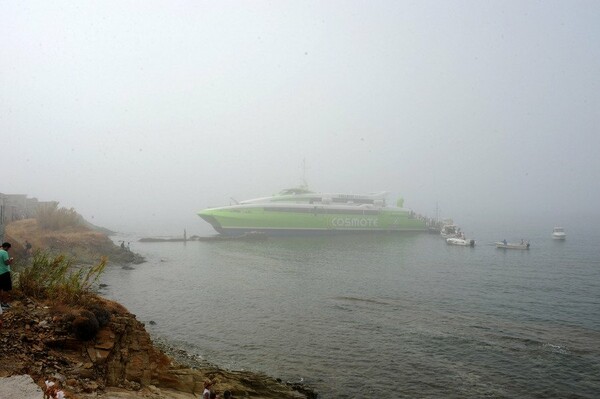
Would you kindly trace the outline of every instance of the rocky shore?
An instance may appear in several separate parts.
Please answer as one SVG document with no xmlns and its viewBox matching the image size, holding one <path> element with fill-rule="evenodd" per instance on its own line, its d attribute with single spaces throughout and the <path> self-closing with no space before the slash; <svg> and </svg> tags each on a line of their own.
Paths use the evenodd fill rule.
<svg viewBox="0 0 600 399">
<path fill-rule="evenodd" d="M 214 388 L 218 393 L 228 389 L 238 398 L 316 398 L 313 392 L 300 386 L 291 386 L 263 374 L 225 370 L 199 363 L 180 350 L 171 348 L 173 356 L 169 356 L 153 342 L 142 323 L 120 305 L 99 297 L 98 302 L 111 315 L 108 324 L 92 339 L 85 341 L 76 337 L 72 327 L 72 315 L 70 311 L 23 297 L 19 297 L 12 301 L 12 307 L 1 314 L 2 326 L 0 330 L 0 377 L 19 375 L 30 375 L 39 386 L 43 386 L 43 381 L 50 379 L 58 382 L 69 398 L 197 398 L 202 391 L 204 380 L 214 381 Z"/>
<path fill-rule="evenodd" d="M 197 398 L 202 393 L 204 381 L 211 380 L 217 394 L 229 389 L 236 398 L 293 399 L 316 398 L 317 394 L 308 388 L 300 385 L 287 384 L 280 380 L 258 373 L 224 370 L 193 358 L 180 349 L 171 347 L 166 343 L 154 343 L 142 322 L 118 303 L 96 296 L 92 308 L 76 308 L 24 296 L 17 287 L 13 292 L 12 306 L 0 315 L 0 386 L 9 390 L 14 384 L 24 390 L 14 398 L 29 398 L 23 394 L 31 382 L 27 376 L 41 388 L 46 380 L 56 381 L 70 399 L 113 398 L 170 398 L 174 399 Z M 51 240 L 56 251 L 61 251 L 60 243 L 68 243 L 70 250 L 80 245 L 90 253 L 109 244 L 117 248 L 110 250 L 118 254 L 121 250 L 103 233 L 81 231 L 77 232 L 70 231 L 62 236 L 53 233 Z M 25 237 L 39 249 L 48 237 L 35 236 L 35 222 L 19 221 L 19 225 L 7 228 L 7 240 L 12 240 L 18 254 Z M 81 333 L 81 322 L 92 311 L 105 321 L 91 337 Z M 0 397 L 13 397 L 0 389 Z"/>
<path fill-rule="evenodd" d="M 181 351 L 171 348 L 174 356 L 169 356 L 153 342 L 142 323 L 120 305 L 99 297 L 97 302 L 111 315 L 108 324 L 92 339 L 86 341 L 75 337 L 72 326 L 72 313 L 68 310 L 56 308 L 49 304 L 34 301 L 29 298 L 19 297 L 12 301 L 12 307 L 2 314 L 0 332 L 0 378 L 15 375 L 29 375 L 41 387 L 44 381 L 50 379 L 58 382 L 70 398 L 195 398 L 202 392 L 203 382 L 208 379 L 214 382 L 214 388 L 218 393 L 228 389 L 241 398 L 297 398 L 317 397 L 311 391 L 302 387 L 287 385 L 271 377 L 254 373 L 224 370 L 212 366 L 200 365 L 196 367 L 193 363 L 198 363 Z"/>
</svg>

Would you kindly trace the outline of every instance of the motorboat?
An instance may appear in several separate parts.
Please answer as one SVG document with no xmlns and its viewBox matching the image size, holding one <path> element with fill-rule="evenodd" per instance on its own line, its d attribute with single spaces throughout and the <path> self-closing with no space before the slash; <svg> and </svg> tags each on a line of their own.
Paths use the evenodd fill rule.
<svg viewBox="0 0 600 399">
<path fill-rule="evenodd" d="M 458 237 L 454 237 L 452 238 L 448 238 L 446 239 L 446 243 L 450 245 L 467 246 L 474 247 L 475 245 L 475 240 L 471 239 L 467 239 Z"/>
<path fill-rule="evenodd" d="M 269 235 L 289 235 L 329 233 L 417 231 L 427 231 L 425 219 L 417 215 L 412 211 L 403 207 L 403 202 L 399 201 L 396 206 L 387 205 L 385 192 L 362 194 L 328 193 L 319 193 L 311 191 L 305 186 L 287 189 L 275 195 L 237 202 L 232 205 L 201 210 L 198 215 L 213 226 L 216 231 L 225 235 L 238 235 L 253 231 L 265 233 Z"/>
<path fill-rule="evenodd" d="M 565 240 L 566 238 L 566 234 L 563 227 L 554 227 L 552 235 L 552 238 L 556 240 Z"/>
<path fill-rule="evenodd" d="M 459 236 L 460 228 L 453 224 L 446 224 L 444 225 L 443 225 L 440 231 L 440 235 L 444 238 L 454 238 Z"/>
<path fill-rule="evenodd" d="M 504 240 L 504 241 L 495 243 L 497 248 L 504 249 L 530 250 L 530 243 L 527 241 L 521 241 L 521 243 L 509 243 Z"/>
</svg>

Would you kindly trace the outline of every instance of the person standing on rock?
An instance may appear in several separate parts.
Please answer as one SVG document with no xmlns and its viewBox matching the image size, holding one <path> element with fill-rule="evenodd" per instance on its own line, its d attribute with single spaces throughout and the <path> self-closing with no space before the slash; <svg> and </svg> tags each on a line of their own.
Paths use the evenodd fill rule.
<svg viewBox="0 0 600 399">
<path fill-rule="evenodd" d="M 11 247 L 11 244 L 5 241 L 2 245 L 2 249 L 0 249 L 0 305 L 5 308 L 9 308 L 11 306 L 7 303 L 8 297 L 8 292 L 12 290 L 12 283 L 10 266 L 13 262 L 13 258 L 9 256 L 8 251 Z"/>
</svg>

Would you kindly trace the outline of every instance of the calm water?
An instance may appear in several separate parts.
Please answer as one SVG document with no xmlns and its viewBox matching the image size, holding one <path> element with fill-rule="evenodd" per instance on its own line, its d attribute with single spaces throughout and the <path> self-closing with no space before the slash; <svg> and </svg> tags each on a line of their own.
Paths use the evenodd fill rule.
<svg viewBox="0 0 600 399">
<path fill-rule="evenodd" d="M 222 367 L 259 371 L 290 381 L 303 381 L 318 390 L 321 398 L 476 397 L 532 398 L 537 397 L 600 397 L 600 236 L 593 223 L 575 228 L 567 226 L 568 241 L 559 243 L 550 238 L 552 226 L 523 226 L 513 229 L 513 235 L 497 236 L 498 231 L 512 231 L 498 226 L 479 229 L 476 248 L 447 246 L 438 235 L 418 234 L 270 239 L 264 242 L 234 242 L 138 243 L 135 235 L 118 235 L 115 240 L 131 241 L 131 249 L 146 256 L 149 261 L 130 270 L 113 265 L 104 275 L 105 295 L 122 303 L 142 321 L 156 321 L 148 330 Z M 522 237 L 532 240 L 531 251 L 503 251 L 489 244 L 500 239 L 516 240 Z"/>
</svg>

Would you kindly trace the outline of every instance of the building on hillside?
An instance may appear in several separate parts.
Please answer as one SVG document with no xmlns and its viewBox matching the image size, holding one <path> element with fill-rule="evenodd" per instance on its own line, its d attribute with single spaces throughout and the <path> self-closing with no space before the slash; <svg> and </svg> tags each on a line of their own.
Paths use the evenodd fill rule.
<svg viewBox="0 0 600 399">
<path fill-rule="evenodd" d="M 0 193 L 0 242 L 4 242 L 5 228 L 7 224 L 13 221 L 29 218 L 35 218 L 38 209 L 42 207 L 50 207 L 55 208 L 59 205 L 57 201 L 40 201 L 36 198 L 27 198 L 27 195 L 23 194 L 6 194 Z"/>
<path fill-rule="evenodd" d="M 37 209 L 39 202 L 37 198 L 26 198 L 25 217 L 26 218 L 35 218 L 36 216 Z"/>
<path fill-rule="evenodd" d="M 13 221 L 24 219 L 26 214 L 26 210 L 27 198 L 26 194 L 5 194 L 5 223 L 9 223 Z"/>
</svg>

